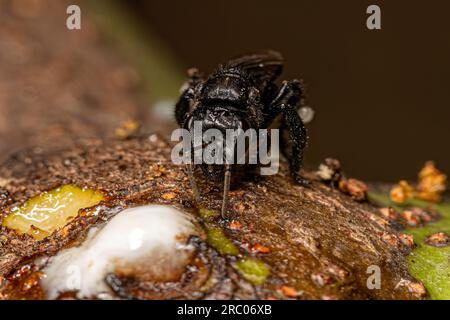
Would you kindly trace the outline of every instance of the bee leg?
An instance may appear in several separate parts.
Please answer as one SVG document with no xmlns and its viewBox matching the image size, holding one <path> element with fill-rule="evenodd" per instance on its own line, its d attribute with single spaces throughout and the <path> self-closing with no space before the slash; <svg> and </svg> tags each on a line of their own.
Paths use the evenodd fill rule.
<svg viewBox="0 0 450 320">
<path fill-rule="evenodd" d="M 179 126 L 182 126 L 184 122 L 186 117 L 189 113 L 195 99 L 195 94 L 197 85 L 203 82 L 200 74 L 198 70 L 194 68 L 188 69 L 188 79 L 185 83 L 181 89 L 181 96 L 175 107 L 175 117 L 177 122 Z"/>
<path fill-rule="evenodd" d="M 178 125 L 182 126 L 187 115 L 188 115 L 191 103 L 191 99 L 183 94 L 180 98 L 176 105 L 175 110 L 175 118 L 178 124 Z"/>
<path fill-rule="evenodd" d="M 307 140 L 307 134 L 306 129 L 297 111 L 301 95 L 301 90 L 300 83 L 294 80 L 290 82 L 284 81 L 276 97 L 272 102 L 269 107 L 271 113 L 273 118 L 280 114 L 283 116 L 283 127 L 287 129 L 289 133 L 289 138 L 292 145 L 292 151 L 289 157 L 291 174 L 294 179 L 298 184 L 307 185 L 309 182 L 301 177 L 299 171 L 300 171 L 303 159 L 303 149 L 305 148 Z"/>
<path fill-rule="evenodd" d="M 187 171 L 190 184 L 192 192 L 193 192 L 194 199 L 197 205 L 197 207 L 200 203 L 200 196 L 195 177 L 194 170 L 195 172 L 194 165 L 194 153 L 192 150 L 192 142 L 189 143 L 190 160 L 187 164 Z M 187 129 L 188 124 L 190 119 L 192 115 L 188 113 L 185 117 L 182 124 L 182 128 Z"/>
<path fill-rule="evenodd" d="M 189 163 L 188 166 L 188 175 L 191 187 L 193 193 L 194 199 L 197 205 L 201 204 L 200 203 L 200 196 L 195 178 L 194 173 L 194 169 L 192 163 Z"/>
<path fill-rule="evenodd" d="M 231 168 L 229 164 L 226 164 L 225 166 L 224 181 L 223 200 L 222 204 L 221 215 L 223 219 L 226 219 L 226 216 L 229 203 L 229 193 L 231 178 Z"/>
<path fill-rule="evenodd" d="M 307 136 L 306 129 L 303 123 L 296 110 L 289 105 L 281 105 L 285 128 L 288 130 L 289 134 L 290 142 L 292 145 L 292 149 L 290 161 L 290 166 L 291 174 L 296 182 L 302 185 L 308 184 L 308 181 L 302 178 L 299 173 L 303 160 L 303 149 L 305 148 L 307 140 Z"/>
</svg>

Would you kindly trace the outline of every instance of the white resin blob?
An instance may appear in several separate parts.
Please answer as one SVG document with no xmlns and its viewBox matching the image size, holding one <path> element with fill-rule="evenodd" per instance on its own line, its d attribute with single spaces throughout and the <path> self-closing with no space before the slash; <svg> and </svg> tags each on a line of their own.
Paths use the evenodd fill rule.
<svg viewBox="0 0 450 320">
<path fill-rule="evenodd" d="M 103 227 L 95 227 L 90 230 L 86 239 L 81 246 L 63 250 L 54 257 L 50 258 L 43 270 L 45 277 L 40 281 L 49 299 L 56 299 L 62 292 L 77 291 L 77 298 L 85 298 L 100 297 L 105 294 L 107 298 L 111 292 L 104 280 L 106 275 L 122 265 L 144 264 L 150 266 L 154 272 L 163 272 L 169 268 L 185 262 L 185 258 L 194 249 L 185 243 L 188 236 L 198 234 L 197 229 L 188 215 L 172 207 L 159 205 L 149 205 L 127 209 L 117 214 Z"/>
</svg>

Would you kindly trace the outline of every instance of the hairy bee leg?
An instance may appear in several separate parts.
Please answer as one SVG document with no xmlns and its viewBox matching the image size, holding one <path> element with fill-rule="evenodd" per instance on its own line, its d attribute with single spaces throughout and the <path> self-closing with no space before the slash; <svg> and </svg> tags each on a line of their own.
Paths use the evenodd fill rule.
<svg viewBox="0 0 450 320">
<path fill-rule="evenodd" d="M 181 96 L 175 107 L 175 116 L 177 123 L 182 127 L 186 117 L 189 113 L 192 105 L 194 101 L 196 86 L 203 81 L 201 75 L 197 69 L 192 68 L 188 70 L 188 79 L 183 86 Z"/>
<path fill-rule="evenodd" d="M 229 194 L 231 178 L 231 173 L 230 166 L 231 165 L 227 164 L 225 165 L 224 182 L 223 199 L 222 206 L 221 215 L 224 220 L 226 217 L 229 201 Z"/>
<path fill-rule="evenodd" d="M 289 133 L 290 139 L 292 142 L 292 154 L 289 160 L 291 173 L 292 176 L 296 182 L 302 185 L 307 185 L 308 181 L 302 178 L 299 173 L 303 159 L 303 150 L 306 145 L 307 139 L 307 134 L 306 129 L 297 111 L 301 95 L 301 89 L 300 82 L 295 80 L 290 82 L 284 81 L 277 95 L 270 105 L 270 110 L 273 118 L 280 114 L 282 115 L 284 124 Z"/>
<path fill-rule="evenodd" d="M 289 104 L 296 109 L 300 106 L 300 101 L 303 95 L 303 90 L 301 84 L 299 80 L 294 80 L 290 81 L 283 81 L 277 93 L 273 99 L 270 104 L 269 111 L 275 112 L 275 116 L 279 110 L 275 107 L 284 104 Z"/>
<path fill-rule="evenodd" d="M 192 163 L 189 163 L 188 166 L 188 174 L 191 187 L 194 197 L 194 199 L 198 206 L 200 203 L 200 196 L 195 178 L 194 173 L 194 171 Z"/>
<path fill-rule="evenodd" d="M 303 150 L 306 144 L 307 138 L 306 130 L 303 123 L 296 110 L 289 105 L 282 105 L 281 108 L 285 123 L 287 128 L 289 132 L 290 138 L 293 144 L 292 147 L 292 156 L 290 160 L 290 168 L 292 176 L 296 182 L 302 185 L 306 185 L 309 183 L 300 176 L 299 172 L 303 161 Z"/>
<path fill-rule="evenodd" d="M 185 118 L 188 115 L 191 102 L 191 100 L 187 95 L 183 95 L 177 103 L 175 109 L 175 118 L 177 122 L 181 127 L 184 122 Z"/>
</svg>

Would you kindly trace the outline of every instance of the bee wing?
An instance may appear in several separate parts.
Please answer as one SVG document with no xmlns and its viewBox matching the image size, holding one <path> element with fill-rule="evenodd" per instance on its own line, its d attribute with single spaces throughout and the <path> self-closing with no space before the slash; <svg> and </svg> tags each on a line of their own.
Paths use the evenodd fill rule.
<svg viewBox="0 0 450 320">
<path fill-rule="evenodd" d="M 227 62 L 224 67 L 232 69 L 235 68 L 239 68 L 244 70 L 260 85 L 264 85 L 275 80 L 282 73 L 283 67 L 283 57 L 279 52 L 271 50 L 262 51 L 246 54 L 236 57 Z"/>
</svg>

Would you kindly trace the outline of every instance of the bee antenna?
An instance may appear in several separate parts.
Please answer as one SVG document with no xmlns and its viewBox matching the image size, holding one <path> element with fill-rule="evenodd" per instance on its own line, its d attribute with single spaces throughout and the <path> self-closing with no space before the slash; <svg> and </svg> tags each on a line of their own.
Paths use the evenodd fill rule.
<svg viewBox="0 0 450 320">
<path fill-rule="evenodd" d="M 231 175 L 231 168 L 230 164 L 226 164 L 225 166 L 224 181 L 224 185 L 223 198 L 221 214 L 222 218 L 225 220 L 229 202 L 229 194 Z"/>
</svg>

